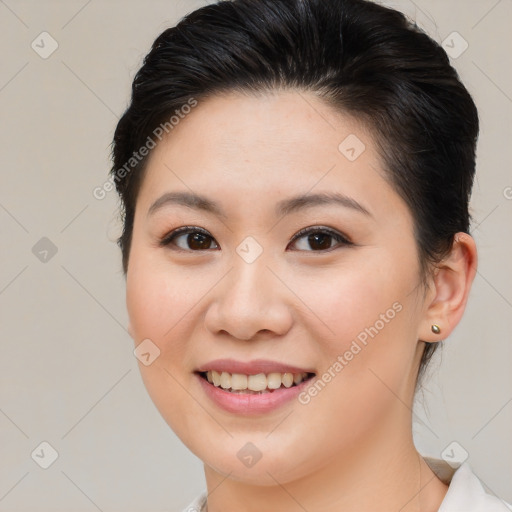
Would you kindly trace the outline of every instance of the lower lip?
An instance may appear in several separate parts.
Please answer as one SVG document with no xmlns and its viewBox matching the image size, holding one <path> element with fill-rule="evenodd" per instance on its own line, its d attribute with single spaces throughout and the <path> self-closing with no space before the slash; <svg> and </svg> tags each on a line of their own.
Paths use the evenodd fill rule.
<svg viewBox="0 0 512 512">
<path fill-rule="evenodd" d="M 232 393 L 210 383 L 199 375 L 196 374 L 204 391 L 211 400 L 221 408 L 231 413 L 243 414 L 247 415 L 260 414 L 275 410 L 297 397 L 305 387 L 309 386 L 311 378 L 302 382 L 298 385 L 287 388 L 282 387 L 272 392 L 257 394 Z"/>
</svg>

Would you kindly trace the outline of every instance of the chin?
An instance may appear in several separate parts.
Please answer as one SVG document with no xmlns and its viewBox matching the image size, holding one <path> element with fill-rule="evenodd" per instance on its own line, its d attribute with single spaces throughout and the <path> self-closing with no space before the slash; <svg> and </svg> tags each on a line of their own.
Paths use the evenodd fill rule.
<svg viewBox="0 0 512 512">
<path fill-rule="evenodd" d="M 205 466 L 219 474 L 232 480 L 251 485 L 264 486 L 275 486 L 277 482 L 284 484 L 300 478 L 304 475 L 304 468 L 311 465 L 314 454 L 302 450 L 303 442 L 295 446 L 290 443 L 287 447 L 282 436 L 277 436 L 272 441 L 267 438 L 268 434 L 260 432 L 254 434 L 236 435 L 228 440 L 212 439 L 205 439 L 204 432 L 198 432 L 188 436 L 186 440 L 182 439 L 191 451 L 204 462 Z M 218 449 L 211 449 L 217 444 Z"/>
</svg>

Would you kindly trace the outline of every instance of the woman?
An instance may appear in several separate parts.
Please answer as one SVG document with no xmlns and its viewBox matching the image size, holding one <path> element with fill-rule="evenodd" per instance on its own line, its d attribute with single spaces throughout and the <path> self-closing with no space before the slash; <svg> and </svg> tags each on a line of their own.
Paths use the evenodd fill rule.
<svg viewBox="0 0 512 512">
<path fill-rule="evenodd" d="M 157 37 L 133 83 L 131 104 L 118 124 L 114 139 L 112 176 L 123 204 L 124 230 L 119 240 L 127 282 L 127 306 L 141 372 L 150 396 L 169 426 L 204 463 L 207 490 L 186 511 L 373 511 L 430 512 L 507 510 L 504 502 L 486 493 L 466 462 L 455 471 L 443 461 L 421 457 L 412 440 L 412 399 L 432 354 L 461 320 L 476 270 L 477 252 L 469 230 L 468 202 L 474 177 L 478 119 L 477 109 L 443 49 L 398 12 L 364 0 L 232 0 L 203 7 Z"/>
</svg>

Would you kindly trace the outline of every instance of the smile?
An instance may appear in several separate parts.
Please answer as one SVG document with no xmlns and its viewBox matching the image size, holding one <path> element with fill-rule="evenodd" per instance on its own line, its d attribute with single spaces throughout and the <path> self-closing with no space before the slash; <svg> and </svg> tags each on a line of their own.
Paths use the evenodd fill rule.
<svg viewBox="0 0 512 512">
<path fill-rule="evenodd" d="M 310 383 L 311 379 L 316 375 L 311 369 L 299 367 L 268 360 L 256 360 L 248 362 L 237 361 L 230 359 L 219 359 L 205 364 L 195 370 L 195 374 L 202 390 L 207 398 L 217 407 L 232 414 L 243 415 L 251 415 L 269 413 L 279 409 L 286 404 L 291 404 Z"/>
<path fill-rule="evenodd" d="M 314 374 L 306 372 L 296 373 L 287 372 L 283 373 L 273 372 L 268 374 L 260 373 L 253 375 L 249 375 L 238 373 L 219 372 L 214 370 L 202 372 L 201 376 L 216 387 L 234 393 L 257 394 L 271 393 L 282 388 L 290 388 L 298 385 L 302 382 L 311 378 Z"/>
</svg>

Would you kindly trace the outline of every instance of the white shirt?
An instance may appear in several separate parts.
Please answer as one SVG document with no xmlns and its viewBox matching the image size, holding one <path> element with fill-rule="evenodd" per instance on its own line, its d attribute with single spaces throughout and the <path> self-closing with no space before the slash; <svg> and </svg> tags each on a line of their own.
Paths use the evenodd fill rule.
<svg viewBox="0 0 512 512">
<path fill-rule="evenodd" d="M 512 509 L 512 505 L 494 496 L 487 493 L 484 489 L 480 481 L 473 472 L 468 462 L 465 462 L 457 468 L 453 468 L 443 460 L 426 457 L 422 457 L 436 475 L 446 484 L 450 486 L 437 512 L 510 512 Z M 182 512 L 207 512 L 207 506 L 206 502 L 207 494 L 205 490 Z"/>
</svg>

